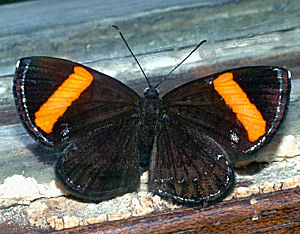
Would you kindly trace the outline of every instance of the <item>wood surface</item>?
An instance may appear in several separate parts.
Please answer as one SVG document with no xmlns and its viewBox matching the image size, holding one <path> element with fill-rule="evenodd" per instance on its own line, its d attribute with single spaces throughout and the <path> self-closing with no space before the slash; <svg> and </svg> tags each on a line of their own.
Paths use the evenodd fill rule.
<svg viewBox="0 0 300 234">
<path fill-rule="evenodd" d="M 237 166 L 246 165 L 249 169 L 249 163 L 271 157 L 276 157 L 276 149 L 284 137 L 289 135 L 294 137 L 298 146 L 300 139 L 300 122 L 299 118 L 300 94 L 300 1 L 294 0 L 288 1 L 264 0 L 180 1 L 144 1 L 132 0 L 124 2 L 120 0 L 106 1 L 56 1 L 32 1 L 0 6 L 0 185 L 7 177 L 17 174 L 35 178 L 40 184 L 48 184 L 54 177 L 52 166 L 61 150 L 51 150 L 43 148 L 29 137 L 20 123 L 15 109 L 11 87 L 15 63 L 22 56 L 43 55 L 66 58 L 83 63 L 120 80 L 141 94 L 146 86 L 139 70 L 117 33 L 111 27 L 112 23 L 119 25 L 150 79 L 154 83 L 160 80 L 166 74 L 201 40 L 205 39 L 209 42 L 204 45 L 166 82 L 159 88 L 162 94 L 175 87 L 188 81 L 216 72 L 236 67 L 254 65 L 274 65 L 287 67 L 292 72 L 293 80 L 292 99 L 286 122 L 272 145 L 260 154 L 252 156 L 248 159 L 241 155 L 232 157 Z M 299 187 L 266 194 L 256 194 L 247 198 L 224 201 L 216 205 L 202 209 L 198 208 L 183 208 L 168 212 L 149 214 L 145 216 L 95 224 L 61 231 L 66 233 L 115 232 L 151 232 L 155 233 L 174 232 L 207 232 L 262 233 L 266 232 L 295 233 L 299 230 L 299 210 L 300 206 Z M 38 227 L 31 227 L 26 223 L 13 223 L 11 217 L 15 220 L 20 216 L 25 216 L 23 209 L 17 215 L 13 209 L 21 205 L 0 209 L 0 233 L 11 232 L 37 233 L 42 230 Z M 243 186 L 251 184 L 255 179 L 255 173 L 241 169 L 250 179 Z M 290 178 L 299 175 L 290 170 Z M 43 231 L 54 231 L 49 228 Z"/>
<path fill-rule="evenodd" d="M 222 202 L 217 205 L 202 209 L 192 208 L 180 209 L 172 212 L 125 220 L 98 224 L 66 230 L 56 233 L 79 233 L 102 232 L 125 233 L 153 233 L 180 232 L 217 233 L 230 233 L 234 232 L 245 233 L 249 232 L 258 233 L 272 232 L 281 233 L 287 233 L 295 231 L 300 228 L 300 221 L 299 217 L 300 213 L 299 206 L 300 194 L 299 189 L 292 189 L 279 192 L 267 194 L 262 194 L 256 195 L 251 198 L 243 199 L 239 199 L 234 201 Z"/>
<path fill-rule="evenodd" d="M 199 233 L 267 233 L 271 232 L 280 233 L 297 233 L 300 227 L 300 221 L 299 217 L 300 213 L 299 207 L 300 193 L 298 188 L 272 193 L 255 195 L 250 198 L 227 201 L 205 208 L 189 208 L 181 209 L 171 212 L 150 215 L 136 218 L 107 222 L 59 231 L 48 230 L 49 232 L 58 233 L 164 233 L 168 232 Z M 19 231 L 23 233 L 39 233 L 39 230 L 31 229 L 18 228 L 5 224 L 8 222 L 3 222 L 0 226 L 0 232 L 12 232 Z"/>
</svg>

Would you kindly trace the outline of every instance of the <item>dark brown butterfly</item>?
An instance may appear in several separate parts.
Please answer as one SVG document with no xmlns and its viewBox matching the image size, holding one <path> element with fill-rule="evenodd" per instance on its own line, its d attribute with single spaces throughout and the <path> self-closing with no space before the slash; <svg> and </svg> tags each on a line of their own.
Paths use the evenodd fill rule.
<svg viewBox="0 0 300 234">
<path fill-rule="evenodd" d="M 284 68 L 265 66 L 239 68 L 215 74 L 192 81 L 172 90 L 160 98 L 157 86 L 152 86 L 146 77 L 149 86 L 141 97 L 134 91 L 117 80 L 83 65 L 62 59 L 46 57 L 27 57 L 19 60 L 16 69 L 13 89 L 16 105 L 22 122 L 30 134 L 41 143 L 53 147 L 63 144 L 67 145 L 55 167 L 56 176 L 63 186 L 73 194 L 79 197 L 92 200 L 102 200 L 111 198 L 137 189 L 140 181 L 140 172 L 149 168 L 149 191 L 180 203 L 191 204 L 209 204 L 222 199 L 234 184 L 234 173 L 228 156 L 219 143 L 229 146 L 234 150 L 246 153 L 255 152 L 267 143 L 274 135 L 285 116 L 288 104 L 291 87 L 290 72 Z M 203 40 L 179 65 L 204 42 Z M 178 67 L 177 65 L 167 76 Z M 125 39 L 119 31 L 127 46 Z"/>
</svg>

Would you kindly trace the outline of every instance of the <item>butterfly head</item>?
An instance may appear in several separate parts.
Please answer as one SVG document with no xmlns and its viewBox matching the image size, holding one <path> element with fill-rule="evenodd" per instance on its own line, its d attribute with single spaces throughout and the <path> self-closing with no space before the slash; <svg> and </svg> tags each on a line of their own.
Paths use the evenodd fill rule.
<svg viewBox="0 0 300 234">
<path fill-rule="evenodd" d="M 159 90 L 155 88 L 151 87 L 149 87 L 145 89 L 144 92 L 144 97 L 147 98 L 154 99 L 158 99 L 159 95 Z"/>
</svg>

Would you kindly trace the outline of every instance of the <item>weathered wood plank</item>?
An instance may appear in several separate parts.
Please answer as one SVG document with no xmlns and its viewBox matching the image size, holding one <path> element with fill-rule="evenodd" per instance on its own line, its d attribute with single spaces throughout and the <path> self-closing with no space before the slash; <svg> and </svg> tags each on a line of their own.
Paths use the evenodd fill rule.
<svg viewBox="0 0 300 234">
<path fill-rule="evenodd" d="M 300 192 L 299 188 L 268 194 L 263 194 L 255 195 L 250 199 L 239 199 L 234 201 L 222 202 L 218 205 L 202 209 L 194 208 L 180 209 L 171 212 L 126 220 L 107 222 L 62 231 L 57 233 L 79 233 L 102 232 L 125 233 L 157 233 L 184 232 L 219 233 L 224 232 L 228 233 L 235 232 L 241 233 L 250 232 L 277 232 L 286 233 L 300 228 L 300 222 L 299 218 L 300 212 L 299 208 Z"/>
<path fill-rule="evenodd" d="M 235 67 L 261 64 L 285 66 L 291 70 L 294 78 L 300 77 L 300 12 L 294 10 L 300 8 L 298 1 L 290 2 L 285 10 L 284 16 L 275 13 L 273 19 L 262 20 L 277 9 L 271 0 L 266 3 L 242 1 L 237 4 L 229 3 L 221 6 L 215 5 L 193 5 L 180 10 L 174 9 L 132 16 L 128 19 L 118 19 L 129 42 L 133 44 L 136 52 L 152 82 L 157 81 L 182 59 L 200 39 L 206 39 L 210 42 L 204 46 L 178 70 L 179 74 L 161 86 L 161 93 L 187 81 L 215 72 Z M 121 41 L 118 35 L 110 26 L 112 22 L 105 19 L 91 22 L 87 19 L 85 24 L 76 21 L 71 25 L 55 26 L 46 28 L 41 25 L 39 29 L 34 29 L 28 20 L 24 15 L 24 31 L 0 36 L 0 74 L 12 74 L 14 70 L 14 64 L 21 56 L 40 55 L 48 55 L 69 58 L 86 64 L 115 77 L 126 83 L 141 94 L 145 87 L 145 83 L 138 68 Z M 1 115 L 0 125 L 17 123 L 16 114 L 12 97 L 11 88 L 12 83 L 11 76 L 2 77 L 0 79 L 0 111 Z M 10 10 L 23 11 L 24 5 L 10 5 Z M 231 6 L 235 9 L 235 14 L 226 18 Z M 168 22 L 174 22 L 181 25 L 181 30 L 176 30 L 176 23 L 170 26 Z M 135 21 L 146 27 L 131 27 Z M 218 22 L 222 23 L 226 30 L 220 31 Z M 40 14 L 46 10 L 43 3 L 43 10 L 35 9 Z M 261 4 L 267 4 L 270 8 L 264 9 Z M 3 14 L 8 20 L 14 17 Z M 212 25 L 212 20 L 216 21 L 216 25 Z M 240 29 L 235 23 L 240 22 Z M 7 29 L 0 27 L 0 32 Z M 37 4 L 38 0 L 29 4 Z M 157 19 L 154 25 L 153 18 Z M 247 22 L 251 19 L 251 23 Z"/>
<path fill-rule="evenodd" d="M 15 62 L 19 57 L 35 55 L 47 55 L 66 58 L 84 63 L 121 80 L 141 94 L 145 87 L 145 83 L 138 68 L 116 32 L 111 29 L 111 24 L 118 24 L 121 28 L 152 82 L 158 81 L 192 49 L 200 40 L 205 39 L 209 41 L 182 66 L 172 78 L 161 86 L 161 94 L 187 81 L 215 72 L 235 67 L 253 65 L 275 65 L 284 66 L 291 70 L 294 79 L 300 77 L 300 2 L 296 0 L 279 2 L 274 0 L 202 1 L 164 1 L 148 1 L 141 3 L 136 0 L 131 0 L 118 6 L 119 0 L 115 0 L 101 5 L 96 1 L 83 2 L 75 0 L 68 4 L 55 0 L 49 11 L 44 1 L 37 1 L 0 7 L 0 56 L 0 125 L 0 183 L 1 189 L 5 179 L 19 174 L 23 183 L 27 183 L 31 176 L 33 195 L 20 193 L 18 197 L 6 198 L 1 195 L 0 228 L 18 224 L 23 228 L 37 225 L 59 229 L 71 226 L 67 221 L 73 217 L 76 222 L 71 225 L 83 225 L 101 220 L 126 219 L 133 214 L 137 215 L 162 211 L 166 204 L 161 202 L 159 207 L 152 204 L 155 198 L 140 195 L 146 193 L 145 184 L 140 192 L 99 204 L 78 202 L 62 192 L 47 194 L 48 188 L 54 185 L 54 176 L 52 165 L 61 151 L 44 149 L 28 135 L 20 124 L 14 125 L 9 124 L 18 123 L 11 91 L 12 77 Z M 165 214 L 146 217 L 96 225 L 95 230 L 137 230 L 133 228 L 148 228 L 153 231 L 161 225 L 166 225 L 164 231 L 175 231 L 172 221 L 176 220 L 182 225 L 187 218 L 191 225 L 183 230 L 207 231 L 240 230 L 251 231 L 278 230 L 282 228 L 295 228 L 296 222 L 287 223 L 287 219 L 294 220 L 295 216 L 287 213 L 295 201 L 299 200 L 299 189 L 294 191 L 274 193 L 268 201 L 268 195 L 258 196 L 260 216 L 252 216 L 256 206 L 249 207 L 249 201 L 224 202 L 219 205 L 199 211 L 199 209 L 182 209 Z M 292 162 L 287 162 L 286 148 L 282 148 L 281 143 L 299 145 L 300 78 L 293 82 L 292 100 L 288 116 L 279 135 L 270 146 L 260 153 L 245 160 L 242 155 L 233 156 L 234 163 L 239 166 L 258 160 L 277 159 L 280 153 L 284 162 L 267 165 L 263 164 L 252 164 L 238 171 L 237 189 L 233 196 L 240 197 L 239 189 L 251 194 L 264 192 L 287 188 L 284 184 L 294 183 L 300 171 L 295 168 L 297 152 L 291 152 Z M 279 201 L 283 201 L 283 210 L 274 210 L 273 204 Z M 28 192 L 28 188 L 21 183 L 18 190 Z M 87 229 L 73 229 L 81 231 L 92 230 L 92 226 Z M 110 5 L 105 4 L 117 4 L 111 9 L 107 10 Z M 137 204 L 143 204 L 142 208 L 135 209 Z M 124 216 L 116 211 L 124 209 Z M 271 219 L 275 220 L 276 225 L 271 225 Z M 232 217 L 230 210 L 236 211 Z M 271 200 L 277 196 L 279 200 Z M 11 187 L 4 187 L 10 191 Z M 218 223 L 219 217 L 222 222 Z"/>
<path fill-rule="evenodd" d="M 151 70 L 154 65 L 159 66 L 158 59 L 162 59 L 163 63 L 176 63 L 177 61 L 163 59 L 160 55 L 156 56 L 152 53 L 196 45 L 200 40 L 205 39 L 213 43 L 233 40 L 235 54 L 245 53 L 250 50 L 253 42 L 260 44 L 260 39 L 255 39 L 255 35 L 268 35 L 273 32 L 281 32 L 299 28 L 300 5 L 298 0 L 280 2 L 272 0 L 258 1 L 224 1 L 202 2 L 192 5 L 186 4 L 180 7 L 176 7 L 147 12 L 142 12 L 125 17 L 102 18 L 102 12 L 109 8 L 98 4 L 86 4 L 86 11 L 79 7 L 75 10 L 81 12 L 80 20 L 72 16 L 73 5 L 62 3 L 47 10 L 47 5 L 42 1 L 29 2 L 25 4 L 39 4 L 40 9 L 21 4 L 15 4 L 9 5 L 12 12 L 4 13 L 8 10 L 1 7 L 3 18 L 2 24 L 7 24 L 0 28 L 3 32 L 0 37 L 0 75 L 12 74 L 17 58 L 33 55 L 47 55 L 67 58 L 81 62 L 96 61 L 95 68 L 102 67 L 101 71 L 116 75 L 132 69 L 132 66 L 123 66 L 122 62 L 118 67 L 114 62 L 109 66 L 105 59 L 122 58 L 129 55 L 128 51 L 121 41 L 117 33 L 111 29 L 111 23 L 119 24 L 130 44 L 134 45 L 134 51 L 139 55 L 151 58 L 147 61 L 143 62 L 144 66 Z M 211 46 L 207 58 L 214 62 L 223 54 L 221 50 L 232 49 L 224 44 L 223 48 L 218 45 Z M 285 50 L 291 39 L 278 38 L 278 49 Z M 127 4 L 117 5 L 114 9 L 130 7 L 132 0 Z M 57 24 L 42 25 L 49 20 Z M 137 8 L 142 7 L 143 4 L 132 4 Z M 151 5 L 152 1 L 146 1 L 144 6 Z M 15 18 L 12 14 L 14 11 L 19 12 Z M 252 47 L 252 52 L 262 52 Z M 83 20 L 85 16 L 91 14 L 91 20 L 88 16 Z M 13 30 L 10 34 L 4 30 Z M 30 12 L 29 16 L 24 8 Z M 267 38 L 272 40 L 272 35 Z M 133 58 L 129 58 L 130 64 Z M 245 37 L 249 40 L 244 42 Z M 41 24 L 39 29 L 37 23 Z M 51 15 L 52 11 L 56 13 Z"/>
<path fill-rule="evenodd" d="M 174 75 L 166 82 L 160 86 L 160 91 L 162 95 L 173 88 L 191 80 L 216 72 L 241 66 L 258 65 L 274 65 L 287 67 L 292 73 L 294 79 L 300 78 L 300 30 L 295 30 L 282 33 L 276 33 L 265 35 L 261 35 L 255 38 L 255 42 L 244 39 L 244 43 L 248 43 L 244 50 L 246 51 L 241 54 L 240 49 L 236 49 L 235 42 L 231 40 L 214 44 L 205 45 L 198 54 L 194 55 L 187 64 L 183 64 L 178 73 Z M 142 94 L 146 84 L 138 69 L 129 71 L 127 68 L 132 68 L 133 59 L 124 61 L 121 57 L 115 59 L 106 61 L 105 64 L 99 65 L 97 61 L 86 65 L 98 68 L 101 72 L 110 67 L 111 71 L 107 73 L 110 75 L 114 65 L 115 71 L 119 69 L 124 72 L 115 77 L 124 82 L 140 94 Z M 18 123 L 18 119 L 16 114 L 12 92 L 12 76 L 0 78 L 0 113 L 2 113 L 0 120 L 0 126 L 3 125 Z M 163 63 L 156 67 L 152 67 L 148 73 L 150 81 L 155 84 L 158 81 L 183 57 L 193 48 L 189 47 L 175 52 L 166 51 L 156 52 L 150 56 L 160 57 L 164 59 Z M 210 53 L 213 46 L 218 46 L 219 54 L 214 62 L 203 60 L 201 55 Z M 285 40 L 289 41 L 284 49 L 279 49 L 282 43 L 281 40 Z M 145 61 L 153 59 L 145 55 Z M 272 36 L 272 40 L 266 39 Z M 120 68 L 121 65 L 127 69 Z M 225 46 L 229 48 L 224 50 Z M 260 44 L 256 43 L 260 40 Z M 120 64 L 117 66 L 114 64 Z"/>
<path fill-rule="evenodd" d="M 111 17 L 118 17 L 126 15 L 134 14 L 146 11 L 150 11 L 159 9 L 163 9 L 167 7 L 195 4 L 195 3 L 213 6 L 230 1 L 231 0 L 211 1 L 208 5 L 207 1 L 200 0 L 175 0 L 162 2 L 158 0 L 147 1 L 129 0 L 125 2 L 121 0 L 100 1 L 94 0 L 87 0 L 83 2 L 79 0 L 72 0 L 67 3 L 59 0 L 47 0 L 45 1 L 30 1 L 20 4 L 13 4 L 1 6 L 0 11 L 3 21 L 0 22 L 0 37 L 4 35 L 8 35 L 40 30 L 42 28 L 54 28 L 58 26 L 61 26 L 96 20 L 100 20 Z M 32 23 L 30 24 L 19 23 L 31 18 Z M 64 15 L 68 15 L 68 17 L 61 17 Z M 44 17 L 50 15 L 52 17 Z M 73 17 L 74 14 L 77 17 Z"/>
</svg>

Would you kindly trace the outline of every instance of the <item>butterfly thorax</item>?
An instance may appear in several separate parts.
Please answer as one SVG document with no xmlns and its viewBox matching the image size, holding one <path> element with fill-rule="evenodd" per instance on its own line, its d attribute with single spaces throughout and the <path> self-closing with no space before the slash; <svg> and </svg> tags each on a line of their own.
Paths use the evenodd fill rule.
<svg viewBox="0 0 300 234">
<path fill-rule="evenodd" d="M 155 134 L 155 128 L 157 120 L 160 118 L 162 105 L 162 101 L 159 97 L 159 90 L 152 88 L 147 88 L 144 92 L 144 97 L 140 107 L 138 111 L 139 121 L 139 142 L 138 147 L 140 159 L 140 166 L 144 168 L 148 167 L 150 160 L 151 151 L 153 147 L 154 138 Z"/>
<path fill-rule="evenodd" d="M 150 119 L 156 120 L 158 116 L 160 107 L 162 102 L 160 98 L 159 97 L 159 92 L 157 89 L 151 88 L 147 88 L 146 90 L 145 88 L 144 94 L 142 110 L 142 115 L 150 121 L 152 120 Z"/>
</svg>

